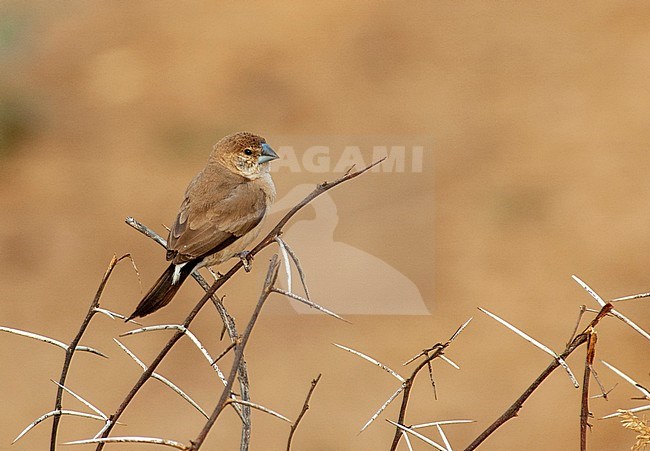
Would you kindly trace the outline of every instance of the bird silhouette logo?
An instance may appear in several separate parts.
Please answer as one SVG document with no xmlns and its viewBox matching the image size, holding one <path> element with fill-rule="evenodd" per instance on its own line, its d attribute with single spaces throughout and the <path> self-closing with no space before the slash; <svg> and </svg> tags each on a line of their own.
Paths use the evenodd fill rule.
<svg viewBox="0 0 650 451">
<path fill-rule="evenodd" d="M 309 204 L 315 213 L 315 218 L 298 220 L 287 228 L 283 236 L 297 254 L 306 275 L 308 288 L 313 298 L 325 307 L 343 315 L 430 315 L 429 311 L 416 284 L 395 267 L 383 260 L 351 244 L 335 240 L 333 236 L 339 220 L 335 201 L 326 191 Z M 313 185 L 302 184 L 293 188 L 273 205 L 271 214 L 290 209 L 313 190 Z M 291 303 L 292 307 L 300 314 L 318 313 L 318 311 L 300 303 Z M 286 285 L 286 275 L 282 275 L 279 280 Z"/>
</svg>

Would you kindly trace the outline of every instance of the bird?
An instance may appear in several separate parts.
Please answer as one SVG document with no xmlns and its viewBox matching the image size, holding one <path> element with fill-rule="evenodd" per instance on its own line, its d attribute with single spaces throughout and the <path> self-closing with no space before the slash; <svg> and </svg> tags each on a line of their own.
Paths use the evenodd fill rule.
<svg viewBox="0 0 650 451">
<path fill-rule="evenodd" d="M 249 132 L 239 132 L 224 137 L 214 145 L 206 165 L 189 183 L 175 220 L 170 229 L 167 242 L 166 260 L 171 262 L 169 266 L 146 294 L 126 321 L 151 314 L 169 304 L 187 277 L 195 270 L 220 264 L 235 256 L 244 257 L 246 248 L 254 241 L 261 229 L 262 223 L 275 198 L 275 187 L 270 174 L 270 162 L 279 157 L 264 138 Z"/>
</svg>

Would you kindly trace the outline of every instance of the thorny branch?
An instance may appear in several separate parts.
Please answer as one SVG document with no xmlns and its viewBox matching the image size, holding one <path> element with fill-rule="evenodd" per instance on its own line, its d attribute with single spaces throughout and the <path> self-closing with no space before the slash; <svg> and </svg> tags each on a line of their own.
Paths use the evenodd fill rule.
<svg viewBox="0 0 650 451">
<path fill-rule="evenodd" d="M 239 341 L 235 346 L 235 356 L 231 371 L 227 379 L 227 383 L 213 412 L 196 439 L 191 442 L 190 450 L 194 451 L 200 448 L 215 422 L 232 395 L 232 385 L 236 376 L 239 364 L 243 358 L 244 349 L 249 339 L 257 319 L 266 300 L 271 293 L 278 274 L 279 261 L 276 253 L 270 263 L 262 292 L 244 333 Z"/>
<path fill-rule="evenodd" d="M 234 320 L 218 297 L 214 295 L 209 298 L 214 305 L 222 320 L 224 327 L 222 334 L 227 331 L 232 344 L 226 349 L 229 350 L 239 340 L 239 335 Z M 251 411 L 249 405 L 240 404 L 242 424 L 240 451 L 246 451 L 249 447 L 251 431 Z M 242 360 L 239 366 L 238 379 L 241 399 L 245 401 L 250 401 L 250 391 L 246 361 Z M 149 228 L 133 218 L 129 217 L 125 220 L 129 225 L 153 240 L 165 248 L 167 244 L 165 239 Z M 203 289 L 206 293 L 210 290 L 210 286 L 198 272 L 195 271 L 191 274 L 194 279 Z"/>
<path fill-rule="evenodd" d="M 407 424 L 404 421 L 406 415 L 411 389 L 414 381 L 419 372 L 425 367 L 429 366 L 431 361 L 436 358 L 442 356 L 445 350 L 470 322 L 472 318 L 459 327 L 453 335 L 444 343 L 437 343 L 431 347 L 424 350 L 413 358 L 406 362 L 405 364 L 412 362 L 420 357 L 425 357 L 415 368 L 412 372 L 410 377 L 405 380 L 402 385 L 403 389 L 402 401 L 397 422 L 395 422 L 401 425 Z M 395 451 L 402 436 L 402 430 L 397 426 L 391 446 L 390 450 Z"/>
<path fill-rule="evenodd" d="M 309 408 L 309 403 L 312 395 L 322 375 L 323 374 L 319 374 L 316 378 L 311 381 L 311 386 L 309 390 L 300 413 L 294 423 L 292 424 L 287 443 L 287 451 L 290 451 L 293 437 L 298 426 L 304 416 Z"/>
<path fill-rule="evenodd" d="M 524 403 L 549 375 L 560 366 L 560 359 L 554 359 L 513 404 L 498 418 L 475 439 L 464 451 L 470 451 L 475 449 L 502 425 L 509 420 L 515 417 L 520 409 L 522 408 Z M 611 303 L 606 303 L 582 333 L 578 335 L 569 343 L 564 351 L 560 356 L 563 361 L 582 345 L 588 341 L 596 325 L 611 311 L 613 307 Z"/>
<path fill-rule="evenodd" d="M 594 362 L 597 338 L 596 332 L 592 329 L 588 334 L 587 349 L 585 361 L 581 402 L 580 427 L 580 451 L 587 451 L 587 432 L 589 425 L 588 421 L 591 414 L 589 410 L 589 388 L 592 371 L 592 366 Z"/>
<path fill-rule="evenodd" d="M 275 237 L 281 234 L 283 228 L 296 213 L 318 196 L 331 189 L 368 171 L 386 159 L 383 158 L 362 169 L 348 174 L 332 182 L 325 182 L 316 186 L 314 190 L 282 217 L 273 229 L 252 249 L 248 255 L 252 257 L 275 241 Z M 149 366 L 142 374 L 111 417 L 111 423 L 102 433 L 101 438 L 108 437 L 115 423 L 121 416 L 140 389 L 149 378 L 164 358 L 183 335 L 182 331 L 176 331 Z M 240 260 L 222 277 L 214 282 L 210 288 L 198 302 L 183 322 L 184 327 L 188 327 L 205 304 L 216 292 L 222 286 L 238 271 L 242 268 L 244 262 Z M 103 450 L 103 443 L 97 445 L 97 451 Z"/>
<path fill-rule="evenodd" d="M 99 302 L 108 281 L 114 269 L 119 262 L 126 258 L 132 258 L 128 253 L 118 258 L 113 256 L 96 292 L 95 296 L 81 325 L 76 335 L 67 348 L 61 374 L 59 379 L 54 411 L 60 412 L 62 407 L 62 399 L 65 383 L 70 367 L 73 356 L 82 337 L 88 327 L 93 316 L 98 312 Z M 50 451 L 56 450 L 56 441 L 61 415 L 54 415 L 50 443 Z"/>
</svg>

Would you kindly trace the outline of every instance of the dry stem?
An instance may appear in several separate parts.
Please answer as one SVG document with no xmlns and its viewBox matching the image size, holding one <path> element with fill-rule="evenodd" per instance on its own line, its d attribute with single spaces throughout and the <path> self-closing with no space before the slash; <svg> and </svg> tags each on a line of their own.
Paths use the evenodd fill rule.
<svg viewBox="0 0 650 451">
<path fill-rule="evenodd" d="M 464 451 L 470 451 L 475 449 L 502 425 L 509 420 L 515 417 L 520 409 L 522 408 L 524 403 L 541 384 L 554 370 L 560 366 L 560 359 L 554 359 L 542 372 L 515 402 L 468 446 Z M 560 356 L 563 361 L 578 348 L 588 340 L 594 328 L 602 318 L 606 316 L 612 309 L 612 304 L 607 303 L 601 309 L 597 315 L 583 332 L 574 338 Z"/>
<path fill-rule="evenodd" d="M 70 367 L 73 356 L 82 337 L 88 327 L 93 316 L 97 313 L 97 309 L 101 296 L 110 277 L 117 263 L 126 258 L 130 258 L 129 253 L 118 258 L 113 256 L 96 292 L 95 296 L 81 325 L 76 335 L 66 350 L 66 353 L 61 373 L 59 380 L 54 410 L 61 411 L 62 403 L 62 399 L 65 383 Z M 54 415 L 50 443 L 50 451 L 56 450 L 56 442 L 59 424 L 61 419 L 60 415 Z"/>
</svg>

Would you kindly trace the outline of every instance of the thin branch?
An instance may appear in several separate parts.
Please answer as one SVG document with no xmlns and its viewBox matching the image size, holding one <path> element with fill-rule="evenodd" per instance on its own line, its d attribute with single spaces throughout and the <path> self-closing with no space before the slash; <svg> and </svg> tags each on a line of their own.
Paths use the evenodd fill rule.
<svg viewBox="0 0 650 451">
<path fill-rule="evenodd" d="M 522 407 L 524 403 L 532 394 L 553 371 L 560 366 L 559 358 L 551 362 L 514 403 L 467 447 L 464 451 L 470 451 L 475 449 L 493 433 L 510 419 L 514 418 Z M 584 332 L 575 337 L 560 356 L 564 360 L 582 345 L 588 341 L 590 333 L 594 330 L 595 326 L 607 315 L 612 308 L 612 304 L 607 303 L 590 323 Z"/>
<path fill-rule="evenodd" d="M 216 363 L 220 360 L 226 355 L 236 346 L 236 342 L 233 342 L 220 353 L 219 356 L 217 356 L 211 364 L 212 365 L 216 364 Z"/>
<path fill-rule="evenodd" d="M 311 381 L 311 385 L 305 400 L 302 407 L 301 411 L 298 416 L 294 423 L 292 424 L 288 438 L 287 445 L 287 451 L 290 451 L 293 437 L 298 426 L 309 408 L 310 408 L 309 403 L 313 393 L 317 385 L 321 378 L 322 374 L 319 374 L 316 378 Z"/>
<path fill-rule="evenodd" d="M 640 391 L 645 399 L 650 399 L 650 390 L 649 390 L 622 371 L 610 364 L 606 362 L 601 360 L 602 363 L 618 375 L 635 388 Z"/>
<path fill-rule="evenodd" d="M 581 402 L 580 425 L 580 447 L 581 451 L 587 451 L 587 432 L 589 425 L 588 421 L 591 414 L 589 410 L 589 386 L 592 367 L 595 356 L 597 336 L 594 330 L 589 335 L 587 343 L 587 349 L 584 370 Z"/>
<path fill-rule="evenodd" d="M 422 351 L 421 353 L 410 359 L 404 365 L 414 361 L 420 357 L 425 357 L 414 369 L 411 374 L 402 385 L 403 393 L 401 406 L 397 423 L 401 425 L 405 424 L 405 418 L 411 390 L 414 381 L 418 374 L 425 366 L 429 367 L 432 360 L 442 355 L 447 347 L 461 334 L 473 319 L 471 317 L 459 327 L 445 343 L 437 343 L 431 347 Z M 398 427 L 395 432 L 390 450 L 395 451 L 402 436 L 401 429 Z M 412 433 L 415 432 L 408 430 Z"/>
<path fill-rule="evenodd" d="M 235 349 L 235 355 L 233 364 L 227 380 L 227 384 L 223 391 L 219 400 L 210 417 L 197 437 L 192 443 L 190 449 L 194 451 L 198 450 L 202 445 L 209 432 L 228 401 L 232 394 L 232 384 L 236 376 L 239 364 L 243 357 L 244 350 L 262 308 L 266 300 L 271 293 L 277 277 L 279 266 L 279 261 L 276 253 L 271 260 L 262 291 L 256 306 L 252 314 L 246 329 Z"/>
<path fill-rule="evenodd" d="M 224 325 L 224 332 L 227 331 L 232 346 L 238 341 L 239 336 L 234 319 L 229 313 L 219 298 L 214 293 L 208 298 L 213 304 L 221 318 Z M 249 406 L 241 405 L 243 406 L 235 406 L 242 420 L 242 425 L 240 451 L 246 451 L 249 447 L 251 431 L 251 412 Z M 166 249 L 167 241 L 154 231 L 131 217 L 127 217 L 126 223 L 153 240 Z M 240 391 L 241 400 L 250 401 L 250 387 L 249 389 L 247 366 L 245 360 L 241 360 L 239 370 L 237 375 Z M 191 276 L 207 294 L 212 288 L 198 271 L 193 271 Z M 216 358 L 211 364 L 216 363 L 220 358 Z M 157 378 L 156 373 L 152 373 L 152 377 Z M 190 325 L 188 321 L 186 325 Z"/>
<path fill-rule="evenodd" d="M 574 338 L 579 329 L 580 323 L 584 314 L 587 310 L 587 309 L 586 305 L 581 305 L 576 323 L 568 341 L 566 343 L 567 346 Z"/>
<path fill-rule="evenodd" d="M 62 406 L 62 401 L 63 391 L 74 353 L 83 335 L 87 329 L 93 317 L 97 312 L 102 294 L 111 275 L 114 269 L 119 262 L 126 258 L 131 258 L 130 254 L 126 254 L 120 257 L 113 256 L 96 292 L 95 296 L 79 329 L 76 335 L 67 348 L 63 365 L 59 380 L 55 403 L 54 411 L 60 411 Z M 56 450 L 56 441 L 59 423 L 60 423 L 60 416 L 54 415 L 50 441 L 50 451 Z"/>
</svg>

